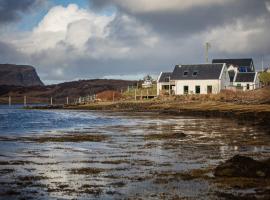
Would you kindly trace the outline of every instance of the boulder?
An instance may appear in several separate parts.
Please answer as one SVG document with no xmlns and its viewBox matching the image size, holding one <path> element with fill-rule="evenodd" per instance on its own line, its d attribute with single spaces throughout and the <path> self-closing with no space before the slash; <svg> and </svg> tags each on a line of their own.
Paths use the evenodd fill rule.
<svg viewBox="0 0 270 200">
<path fill-rule="evenodd" d="M 214 174 L 217 177 L 238 177 L 257 178 L 270 178 L 270 159 L 269 159 L 262 161 L 258 161 L 246 156 L 237 155 L 235 156 L 216 167 Z"/>
</svg>

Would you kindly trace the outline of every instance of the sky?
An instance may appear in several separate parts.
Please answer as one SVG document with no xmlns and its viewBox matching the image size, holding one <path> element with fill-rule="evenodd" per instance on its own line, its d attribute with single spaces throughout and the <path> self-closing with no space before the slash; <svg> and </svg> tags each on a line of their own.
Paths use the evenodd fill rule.
<svg viewBox="0 0 270 200">
<path fill-rule="evenodd" d="M 261 70 L 262 58 L 265 67 L 270 66 L 270 0 L 173 0 L 167 1 L 159 0 L 20 0 L 0 0 L 0 63 L 26 64 L 34 66 L 42 80 L 47 84 L 83 79 L 102 78 L 125 79 L 139 79 L 148 74 L 155 77 L 162 71 L 171 71 L 176 64 L 186 64 L 205 63 L 205 43 L 210 42 L 209 58 L 254 58 L 256 69 Z"/>
</svg>

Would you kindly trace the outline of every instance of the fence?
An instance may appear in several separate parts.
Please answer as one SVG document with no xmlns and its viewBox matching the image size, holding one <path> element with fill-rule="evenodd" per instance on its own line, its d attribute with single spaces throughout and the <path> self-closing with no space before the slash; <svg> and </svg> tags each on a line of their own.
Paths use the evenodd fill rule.
<svg viewBox="0 0 270 200">
<path fill-rule="evenodd" d="M 77 99 L 78 98 L 73 98 L 67 97 L 63 98 L 45 97 L 39 97 L 21 96 L 7 96 L 5 97 L 0 97 L 0 104 L 12 105 L 15 104 L 23 104 L 24 106 L 34 104 L 51 105 L 62 104 L 75 104 Z"/>
</svg>

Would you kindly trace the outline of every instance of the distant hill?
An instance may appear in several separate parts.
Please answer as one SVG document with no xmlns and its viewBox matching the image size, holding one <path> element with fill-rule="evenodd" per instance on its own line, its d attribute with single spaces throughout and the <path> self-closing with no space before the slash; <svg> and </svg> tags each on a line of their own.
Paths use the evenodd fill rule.
<svg viewBox="0 0 270 200">
<path fill-rule="evenodd" d="M 7 103 L 7 97 L 11 96 L 14 101 L 19 103 L 23 103 L 23 96 L 27 96 L 29 100 L 28 102 L 40 102 L 47 103 L 52 96 L 56 102 L 60 103 L 64 103 L 67 97 L 69 97 L 71 103 L 75 99 L 81 96 L 82 97 L 99 93 L 104 91 L 111 90 L 117 90 L 118 92 L 125 91 L 129 86 L 136 85 L 136 81 L 119 80 L 109 79 L 94 79 L 90 80 L 82 80 L 62 83 L 53 85 L 24 87 L 22 86 L 0 86 L 0 103 Z"/>
<path fill-rule="evenodd" d="M 23 86 L 27 87 L 32 86 L 42 86 L 44 85 L 40 79 L 34 67 L 26 65 L 5 64 L 0 64 L 0 85 L 15 86 Z"/>
</svg>

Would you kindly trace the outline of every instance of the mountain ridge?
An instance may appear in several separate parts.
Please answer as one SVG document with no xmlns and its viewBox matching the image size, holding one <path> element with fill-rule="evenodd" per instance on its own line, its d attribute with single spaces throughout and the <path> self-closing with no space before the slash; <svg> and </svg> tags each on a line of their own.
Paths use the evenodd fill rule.
<svg viewBox="0 0 270 200">
<path fill-rule="evenodd" d="M 0 64 L 0 85 L 13 86 L 22 86 L 26 87 L 33 86 L 44 86 L 43 82 L 40 79 L 34 67 L 29 65 L 6 64 Z"/>
</svg>

